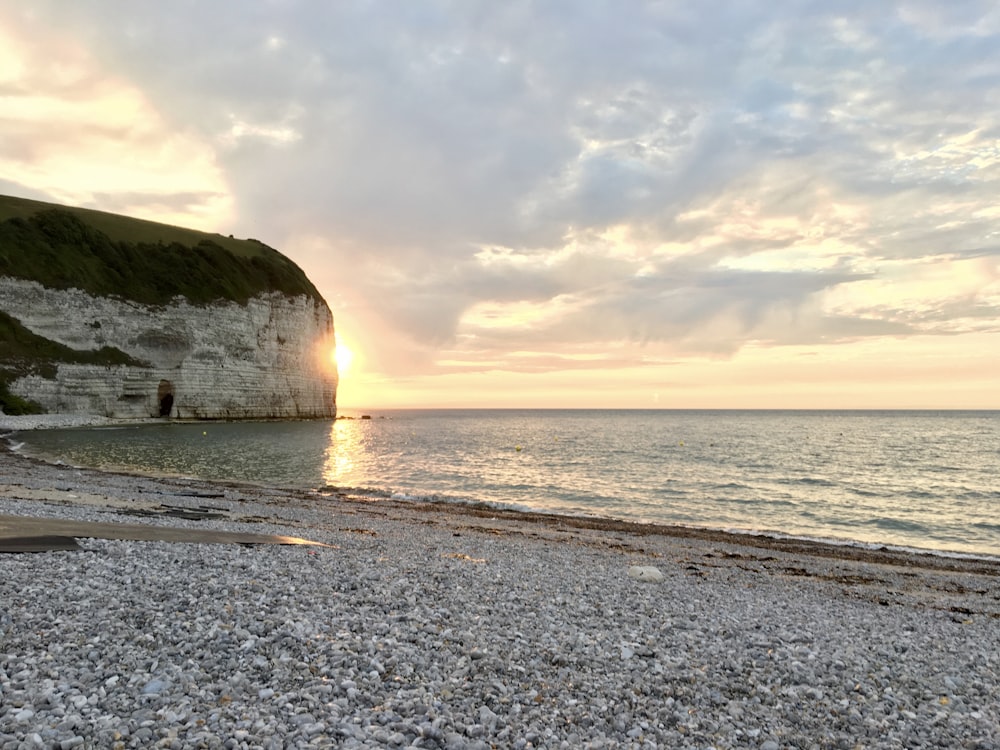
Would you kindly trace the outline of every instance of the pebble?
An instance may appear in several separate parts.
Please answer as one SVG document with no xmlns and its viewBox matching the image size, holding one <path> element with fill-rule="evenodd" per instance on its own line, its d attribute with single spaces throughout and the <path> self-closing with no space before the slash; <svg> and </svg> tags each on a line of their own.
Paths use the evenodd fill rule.
<svg viewBox="0 0 1000 750">
<path fill-rule="evenodd" d="M 662 572 L 654 566 L 631 566 L 628 570 L 628 576 L 641 582 L 660 582 L 664 580 L 664 576 Z"/>
<path fill-rule="evenodd" d="M 310 498 L 273 489 L 224 487 L 213 501 L 234 519 L 254 517 L 256 522 L 170 520 L 171 524 L 313 537 L 332 546 L 322 548 L 188 544 L 87 539 L 82 551 L 0 556 L 0 748 L 239 748 L 380 747 L 469 748 L 591 748 L 988 747 L 1000 733 L 1000 705 L 995 700 L 1000 589 L 996 576 L 897 569 L 838 559 L 781 557 L 779 553 L 652 536 L 606 545 L 597 532 L 583 544 L 531 527 L 531 533 L 499 533 L 485 520 Z M 72 476 L 84 492 L 175 505 L 203 502 L 189 494 L 198 483 L 61 470 L 60 482 Z M 3 511 L 108 521 L 106 509 L 22 501 L 11 491 Z M 0 470 L 7 485 L 53 486 L 53 469 L 0 454 Z M 694 559 L 702 574 L 689 574 Z"/>
<path fill-rule="evenodd" d="M 154 679 L 145 684 L 141 691 L 145 695 L 157 695 L 163 692 L 168 687 L 168 683 L 162 680 Z"/>
</svg>

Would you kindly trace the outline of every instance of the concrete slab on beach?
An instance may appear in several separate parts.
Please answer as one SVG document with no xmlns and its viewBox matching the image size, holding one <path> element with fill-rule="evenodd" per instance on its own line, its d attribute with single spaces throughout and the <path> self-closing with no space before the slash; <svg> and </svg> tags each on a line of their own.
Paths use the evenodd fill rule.
<svg viewBox="0 0 1000 750">
<path fill-rule="evenodd" d="M 142 541 L 159 541 L 189 543 L 233 544 L 324 545 L 297 537 L 243 533 L 209 529 L 193 529 L 142 524 L 127 524 L 92 522 L 0 514 L 0 552 L 33 552 L 78 549 L 75 539 L 84 538 L 95 538 Z"/>
</svg>

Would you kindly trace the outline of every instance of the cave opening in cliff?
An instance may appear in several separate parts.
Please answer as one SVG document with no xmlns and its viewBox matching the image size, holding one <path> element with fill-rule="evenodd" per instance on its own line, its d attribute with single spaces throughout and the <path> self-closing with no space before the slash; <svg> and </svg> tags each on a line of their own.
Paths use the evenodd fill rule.
<svg viewBox="0 0 1000 750">
<path fill-rule="evenodd" d="M 157 395 L 159 406 L 159 417 L 169 417 L 172 410 L 174 401 L 173 384 L 168 380 L 161 380 L 158 387 Z"/>
</svg>

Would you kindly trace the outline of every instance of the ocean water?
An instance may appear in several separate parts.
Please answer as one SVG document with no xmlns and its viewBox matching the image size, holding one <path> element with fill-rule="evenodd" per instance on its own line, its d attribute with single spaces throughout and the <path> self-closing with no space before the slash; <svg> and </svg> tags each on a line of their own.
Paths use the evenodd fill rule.
<svg viewBox="0 0 1000 750">
<path fill-rule="evenodd" d="M 76 465 L 310 488 L 348 488 L 381 497 L 487 502 L 522 509 L 977 554 L 1000 555 L 1000 412 L 485 410 L 372 411 L 372 418 L 309 422 L 185 423 L 26 432 L 14 436 L 24 453 Z"/>
</svg>

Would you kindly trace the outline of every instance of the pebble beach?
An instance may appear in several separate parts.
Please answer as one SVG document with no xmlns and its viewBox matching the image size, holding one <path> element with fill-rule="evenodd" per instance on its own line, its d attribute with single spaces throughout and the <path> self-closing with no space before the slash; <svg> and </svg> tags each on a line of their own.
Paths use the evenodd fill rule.
<svg viewBox="0 0 1000 750">
<path fill-rule="evenodd" d="M 364 499 L 347 495 L 106 473 L 42 463 L 0 450 L 0 514 L 299 537 L 317 544 L 245 544 L 80 538 L 78 550 L 0 555 L 0 748 L 619 748 L 994 748 L 1000 735 L 998 680 L 1000 633 L 1000 561 L 989 559 L 843 546 L 462 507 Z"/>
</svg>

